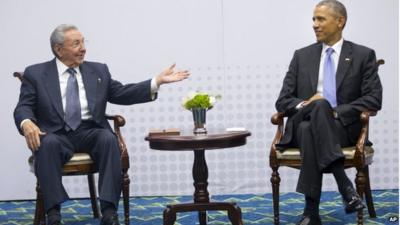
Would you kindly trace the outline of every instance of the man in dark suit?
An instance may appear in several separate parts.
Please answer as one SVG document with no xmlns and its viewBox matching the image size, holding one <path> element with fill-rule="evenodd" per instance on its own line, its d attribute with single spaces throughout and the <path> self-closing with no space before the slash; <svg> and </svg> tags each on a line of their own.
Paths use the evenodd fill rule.
<svg viewBox="0 0 400 225">
<path fill-rule="evenodd" d="M 47 215 L 47 225 L 61 224 L 60 206 L 68 197 L 61 181 L 62 166 L 69 160 L 76 149 L 87 149 L 99 169 L 99 196 L 101 209 L 103 216 L 100 224 L 119 224 L 118 220 L 117 209 L 121 191 L 122 179 L 121 175 L 120 152 L 117 139 L 105 117 L 105 113 L 107 102 L 124 105 L 148 102 L 154 100 L 157 96 L 157 90 L 161 84 L 185 80 L 189 75 L 189 71 L 182 71 L 174 72 L 174 65 L 166 69 L 154 78 L 138 83 L 124 85 L 117 81 L 112 79 L 106 64 L 84 61 L 86 51 L 83 34 L 74 26 L 64 24 L 57 27 L 50 36 L 51 48 L 55 56 L 53 60 L 27 67 L 24 73 L 19 100 L 14 112 L 15 123 L 20 133 L 25 136 L 28 147 L 32 150 L 35 156 L 35 171 L 44 196 L 44 205 Z"/>
<path fill-rule="evenodd" d="M 357 195 L 351 182 L 344 171 L 344 156 L 340 147 L 352 145 L 356 142 L 361 126 L 359 120 L 360 113 L 365 110 L 377 110 L 381 109 L 382 93 L 382 88 L 377 71 L 375 52 L 369 48 L 344 40 L 342 36 L 342 31 L 346 23 L 347 17 L 346 9 L 340 2 L 333 0 L 326 0 L 317 4 L 314 10 L 313 21 L 313 26 L 318 43 L 296 50 L 284 80 L 282 88 L 276 104 L 277 110 L 289 116 L 285 129 L 284 137 L 277 147 L 284 151 L 285 147 L 294 146 L 299 147 L 301 151 L 302 163 L 296 191 L 304 194 L 306 203 L 303 216 L 297 224 L 321 224 L 319 213 L 319 205 L 323 172 L 332 172 L 338 185 L 339 190 L 343 198 L 346 213 L 351 213 L 364 208 L 361 198 Z"/>
</svg>

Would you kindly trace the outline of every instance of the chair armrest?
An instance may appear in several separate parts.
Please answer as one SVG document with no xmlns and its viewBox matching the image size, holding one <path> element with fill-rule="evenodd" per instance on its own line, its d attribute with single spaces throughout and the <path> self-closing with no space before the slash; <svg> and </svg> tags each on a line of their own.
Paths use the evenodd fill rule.
<svg viewBox="0 0 400 225">
<path fill-rule="evenodd" d="M 284 113 L 282 113 L 278 112 L 274 114 L 271 118 L 271 123 L 275 125 L 282 125 L 283 123 Z"/>
<path fill-rule="evenodd" d="M 118 141 L 120 149 L 122 169 L 126 171 L 125 172 L 129 169 L 130 166 L 129 161 L 129 157 L 127 149 L 123 136 L 122 136 L 120 128 L 124 126 L 126 122 L 126 121 L 123 116 L 117 115 L 105 115 L 106 119 L 111 120 L 113 120 L 114 127 L 114 131 L 118 139 Z"/>
<path fill-rule="evenodd" d="M 120 129 L 119 128 L 124 126 L 126 122 L 125 121 L 124 117 L 123 117 L 119 115 L 105 115 L 106 119 L 111 120 L 115 121 L 114 122 L 114 127 L 115 125 L 114 129 L 116 128 Z"/>
<path fill-rule="evenodd" d="M 15 72 L 14 71 L 13 76 L 17 78 L 21 81 L 23 80 L 23 72 Z"/>
<path fill-rule="evenodd" d="M 377 112 L 375 111 L 363 111 L 360 115 L 360 119 L 363 124 L 364 120 L 368 119 L 368 117 L 375 116 L 377 115 Z"/>
<path fill-rule="evenodd" d="M 270 153 L 269 158 L 270 156 L 270 160 L 269 160 L 271 168 L 277 168 L 278 166 L 277 158 L 276 153 L 276 148 L 275 144 L 279 143 L 282 137 L 283 137 L 284 125 L 284 113 L 276 112 L 278 113 L 273 114 L 271 118 L 271 123 L 278 126 L 273 140 L 271 146 Z"/>
<path fill-rule="evenodd" d="M 356 144 L 356 149 L 354 157 L 355 160 L 359 160 L 363 162 L 365 159 L 364 151 L 364 147 L 368 139 L 369 127 L 369 118 L 372 116 L 376 116 L 378 112 L 374 111 L 363 111 L 360 115 L 360 121 L 362 126 L 361 129 L 359 137 Z"/>
<path fill-rule="evenodd" d="M 274 144 L 279 143 L 283 135 L 284 127 L 284 114 L 279 112 L 278 112 L 273 115 L 272 115 L 271 119 L 271 123 L 278 126 L 277 129 L 275 136 L 272 143 Z"/>
<path fill-rule="evenodd" d="M 377 112 L 375 111 L 363 111 L 360 115 L 360 119 L 362 127 L 361 129 L 360 136 L 360 137 L 363 136 L 365 141 L 368 137 L 369 125 L 369 118 L 372 116 L 376 116 L 377 114 Z"/>
</svg>

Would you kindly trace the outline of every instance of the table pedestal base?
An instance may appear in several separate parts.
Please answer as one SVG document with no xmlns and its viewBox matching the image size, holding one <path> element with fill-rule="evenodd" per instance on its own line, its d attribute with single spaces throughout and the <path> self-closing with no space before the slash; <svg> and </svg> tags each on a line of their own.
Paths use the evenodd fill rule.
<svg viewBox="0 0 400 225">
<path fill-rule="evenodd" d="M 200 225 L 207 225 L 206 218 L 206 211 L 213 210 L 221 210 L 228 211 L 228 217 L 232 224 L 233 225 L 243 225 L 242 218 L 241 209 L 235 203 L 219 202 L 211 202 L 207 203 L 189 203 L 172 205 L 168 205 L 164 211 L 163 221 L 163 225 L 173 225 L 176 220 L 176 213 L 179 212 L 199 211 L 199 219 Z"/>
<path fill-rule="evenodd" d="M 176 220 L 176 213 L 181 212 L 198 211 L 200 225 L 207 225 L 207 211 L 213 210 L 224 211 L 228 211 L 228 217 L 232 225 L 243 225 L 241 210 L 235 203 L 221 202 L 210 202 L 209 194 L 207 189 L 208 183 L 208 172 L 207 163 L 205 157 L 205 150 L 210 149 L 215 149 L 236 147 L 244 145 L 246 142 L 246 137 L 252 135 L 247 131 L 242 131 L 240 132 L 231 132 L 213 135 L 206 134 L 206 132 L 195 133 L 195 136 L 177 136 L 171 135 L 147 136 L 145 139 L 150 142 L 150 147 L 153 149 L 164 150 L 185 151 L 190 150 L 194 152 L 194 161 L 192 171 L 194 189 L 193 202 L 195 203 L 178 204 L 174 205 L 168 205 L 164 211 L 163 224 L 166 225 L 173 225 Z"/>
</svg>

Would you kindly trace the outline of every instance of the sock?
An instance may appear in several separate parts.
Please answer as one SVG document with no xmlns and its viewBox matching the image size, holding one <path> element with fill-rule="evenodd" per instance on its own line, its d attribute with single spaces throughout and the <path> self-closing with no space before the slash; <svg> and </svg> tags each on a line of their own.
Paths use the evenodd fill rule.
<svg viewBox="0 0 400 225">
<path fill-rule="evenodd" d="M 342 195 L 346 193 L 343 192 L 346 190 L 346 187 L 353 187 L 352 183 L 351 182 L 347 176 L 345 172 L 344 167 L 343 159 L 340 159 L 335 161 L 329 166 L 330 168 L 330 170 L 333 174 L 338 186 L 339 191 Z"/>
<path fill-rule="evenodd" d="M 116 212 L 116 208 L 114 204 L 110 202 L 106 201 L 100 200 L 100 206 L 103 217 L 108 217 L 106 216 L 114 215 Z"/>
<path fill-rule="evenodd" d="M 308 196 L 305 196 L 305 202 L 304 215 L 307 215 L 311 217 L 318 217 L 319 215 L 319 205 L 320 199 L 314 199 Z"/>
<path fill-rule="evenodd" d="M 57 221 L 61 221 L 61 217 L 60 210 L 61 208 L 59 204 L 58 204 L 54 206 L 48 210 L 46 214 L 47 214 L 47 219 L 49 225 L 50 223 L 50 225 L 55 222 Z"/>
<path fill-rule="evenodd" d="M 48 215 L 59 214 L 60 214 L 60 208 L 61 208 L 59 204 L 57 204 L 55 205 L 48 210 L 47 213 Z"/>
</svg>

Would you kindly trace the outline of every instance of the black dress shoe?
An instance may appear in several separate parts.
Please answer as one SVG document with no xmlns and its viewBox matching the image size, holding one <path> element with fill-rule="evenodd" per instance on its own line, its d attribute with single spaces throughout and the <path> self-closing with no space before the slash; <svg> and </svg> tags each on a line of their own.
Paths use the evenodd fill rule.
<svg viewBox="0 0 400 225">
<path fill-rule="evenodd" d="M 50 223 L 49 222 L 46 224 L 51 225 L 62 225 L 61 221 L 57 221 Z"/>
<path fill-rule="evenodd" d="M 100 225 L 119 225 L 118 215 L 115 213 L 112 214 L 104 215 L 101 220 L 101 221 Z"/>
<path fill-rule="evenodd" d="M 61 217 L 57 218 L 52 217 L 47 219 L 47 223 L 45 224 L 50 225 L 59 225 L 63 224 L 61 222 Z"/>
<path fill-rule="evenodd" d="M 47 214 L 47 220 L 46 224 L 49 225 L 61 225 L 61 218 L 60 209 L 58 208 L 53 208 L 49 210 Z"/>
<path fill-rule="evenodd" d="M 353 187 L 349 186 L 347 187 L 346 187 L 343 198 L 343 202 L 345 209 L 345 211 L 347 214 L 355 212 L 359 210 L 361 210 L 365 207 L 360 197 L 354 189 Z"/>
<path fill-rule="evenodd" d="M 322 225 L 321 220 L 319 216 L 313 216 L 303 215 L 300 221 L 295 224 L 298 225 Z"/>
</svg>

